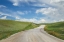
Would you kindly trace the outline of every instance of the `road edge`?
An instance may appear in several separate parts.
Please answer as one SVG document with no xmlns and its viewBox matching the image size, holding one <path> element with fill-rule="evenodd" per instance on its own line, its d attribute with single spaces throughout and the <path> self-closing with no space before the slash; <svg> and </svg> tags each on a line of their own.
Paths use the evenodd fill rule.
<svg viewBox="0 0 64 42">
<path fill-rule="evenodd" d="M 44 34 L 48 35 L 48 36 L 53 38 L 62 42 L 64 42 L 64 40 L 58 38 L 54 36 L 47 33 L 44 29 L 45 28 L 41 28 L 40 30 L 42 34 L 44 31 Z"/>
</svg>

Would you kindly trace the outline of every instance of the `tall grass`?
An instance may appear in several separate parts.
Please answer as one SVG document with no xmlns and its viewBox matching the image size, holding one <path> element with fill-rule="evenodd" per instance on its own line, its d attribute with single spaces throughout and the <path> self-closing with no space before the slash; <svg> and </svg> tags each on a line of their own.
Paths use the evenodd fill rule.
<svg viewBox="0 0 64 42">
<path fill-rule="evenodd" d="M 33 24 L 35 23 L 25 22 L 21 22 L 9 20 L 0 20 L 0 40 L 3 39 L 4 39 L 15 33 L 26 30 L 34 28 L 38 26 L 39 25 Z"/>
<path fill-rule="evenodd" d="M 64 22 L 56 22 L 58 23 L 54 23 L 46 25 L 47 26 L 43 29 L 46 31 L 50 34 L 55 36 L 59 38 L 64 40 Z"/>
</svg>

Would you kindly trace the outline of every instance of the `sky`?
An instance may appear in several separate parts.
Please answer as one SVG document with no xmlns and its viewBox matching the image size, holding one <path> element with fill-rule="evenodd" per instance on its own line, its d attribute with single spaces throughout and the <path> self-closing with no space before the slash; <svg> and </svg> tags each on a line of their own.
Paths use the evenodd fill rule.
<svg viewBox="0 0 64 42">
<path fill-rule="evenodd" d="M 32 22 L 37 23 L 49 23 L 53 22 L 64 21 L 64 0 L 0 0 L 0 19 L 6 19 L 18 21 Z"/>
</svg>

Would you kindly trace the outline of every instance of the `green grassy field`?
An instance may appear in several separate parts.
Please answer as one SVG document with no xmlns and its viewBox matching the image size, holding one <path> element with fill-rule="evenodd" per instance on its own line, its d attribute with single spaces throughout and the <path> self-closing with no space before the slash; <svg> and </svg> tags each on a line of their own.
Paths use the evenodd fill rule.
<svg viewBox="0 0 64 42">
<path fill-rule="evenodd" d="M 34 28 L 38 26 L 38 25 L 33 23 L 27 22 L 21 22 L 9 20 L 0 20 L 0 40 L 3 39 L 4 39 L 15 33 L 26 30 Z"/>
<path fill-rule="evenodd" d="M 56 22 L 58 23 L 54 23 L 46 25 L 44 29 L 46 31 L 50 34 L 55 36 L 59 38 L 64 40 L 64 22 Z"/>
</svg>

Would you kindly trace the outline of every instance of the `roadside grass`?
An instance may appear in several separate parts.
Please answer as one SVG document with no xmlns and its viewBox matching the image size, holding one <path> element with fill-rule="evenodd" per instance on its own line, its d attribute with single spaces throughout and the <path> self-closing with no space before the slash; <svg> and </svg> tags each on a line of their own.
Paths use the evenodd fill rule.
<svg viewBox="0 0 64 42">
<path fill-rule="evenodd" d="M 4 39 L 15 33 L 26 30 L 35 28 L 36 27 L 40 25 L 29 22 L 21 22 L 10 20 L 0 20 L 0 40 Z"/>
<path fill-rule="evenodd" d="M 64 22 L 56 22 L 58 23 L 54 23 L 46 25 L 44 29 L 46 31 L 50 34 L 55 36 L 59 38 L 64 40 Z"/>
</svg>

